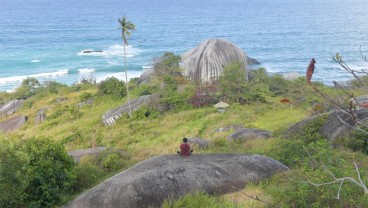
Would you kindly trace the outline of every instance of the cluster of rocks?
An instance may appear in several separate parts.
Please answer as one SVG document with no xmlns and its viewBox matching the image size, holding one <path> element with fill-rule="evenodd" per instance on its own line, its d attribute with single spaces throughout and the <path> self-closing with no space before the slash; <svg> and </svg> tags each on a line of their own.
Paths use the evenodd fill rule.
<svg viewBox="0 0 368 208">
<path fill-rule="evenodd" d="M 0 123 L 0 132 L 4 133 L 8 133 L 14 131 L 18 129 L 25 124 L 28 119 L 28 117 L 26 116 L 20 115 Z M 24 100 L 14 100 L 0 106 L 0 115 L 1 117 L 5 117 L 9 116 L 13 114 L 23 106 Z"/>
</svg>

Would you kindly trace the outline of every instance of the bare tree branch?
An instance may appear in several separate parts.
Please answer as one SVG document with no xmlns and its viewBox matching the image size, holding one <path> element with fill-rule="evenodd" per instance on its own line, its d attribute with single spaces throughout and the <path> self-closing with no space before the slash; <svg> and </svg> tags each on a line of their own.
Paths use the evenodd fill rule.
<svg viewBox="0 0 368 208">
<path fill-rule="evenodd" d="M 342 187 L 345 181 L 350 181 L 363 189 L 364 193 L 364 194 L 368 195 L 368 189 L 367 187 L 362 180 L 360 174 L 359 169 L 354 160 L 354 163 L 355 169 L 357 173 L 358 179 L 358 181 L 351 177 L 344 177 L 338 178 L 329 170 L 323 162 L 322 160 L 319 160 L 320 165 L 322 166 L 323 170 L 327 172 L 333 179 L 332 181 L 321 183 L 317 183 L 313 182 L 307 177 L 306 176 L 306 181 L 303 181 L 295 180 L 291 178 L 284 173 L 282 173 L 288 180 L 299 183 L 308 184 L 316 187 L 334 184 L 339 182 L 340 184 L 337 194 L 338 195 L 334 198 L 340 199 L 340 195 Z M 315 163 L 316 161 L 311 155 L 307 149 L 303 146 L 304 149 L 308 155 L 312 158 Z"/>
</svg>

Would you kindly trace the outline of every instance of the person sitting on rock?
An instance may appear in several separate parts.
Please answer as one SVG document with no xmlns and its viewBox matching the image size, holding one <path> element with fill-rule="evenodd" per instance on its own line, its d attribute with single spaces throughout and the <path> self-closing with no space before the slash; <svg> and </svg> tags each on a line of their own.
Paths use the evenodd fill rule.
<svg viewBox="0 0 368 208">
<path fill-rule="evenodd" d="M 180 151 L 177 151 L 178 154 L 182 156 L 190 156 L 193 151 L 193 150 L 190 149 L 190 145 L 186 142 L 188 142 L 187 138 L 183 138 L 183 142 L 180 146 Z"/>
</svg>

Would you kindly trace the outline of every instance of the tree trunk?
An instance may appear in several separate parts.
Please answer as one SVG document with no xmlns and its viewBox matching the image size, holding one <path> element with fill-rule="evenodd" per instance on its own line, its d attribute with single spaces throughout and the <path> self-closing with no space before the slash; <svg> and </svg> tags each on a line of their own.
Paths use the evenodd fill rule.
<svg viewBox="0 0 368 208">
<path fill-rule="evenodd" d="M 124 47 L 124 58 L 125 74 L 126 85 L 127 95 L 128 105 L 129 109 L 129 113 L 128 113 L 130 118 L 132 118 L 132 112 L 130 102 L 129 86 L 127 74 L 126 54 L 126 52 L 125 41 L 123 45 Z"/>
</svg>

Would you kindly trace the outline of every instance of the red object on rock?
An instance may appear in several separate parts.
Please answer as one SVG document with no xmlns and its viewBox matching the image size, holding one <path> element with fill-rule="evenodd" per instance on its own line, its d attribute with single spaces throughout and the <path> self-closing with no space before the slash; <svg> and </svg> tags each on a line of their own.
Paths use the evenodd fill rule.
<svg viewBox="0 0 368 208">
<path fill-rule="evenodd" d="M 290 103 L 292 101 L 288 100 L 290 99 L 284 98 L 279 101 L 282 103 Z"/>
<path fill-rule="evenodd" d="M 357 106 L 365 108 L 368 108 L 368 102 L 364 102 L 366 103 L 360 103 L 356 104 Z"/>
</svg>

